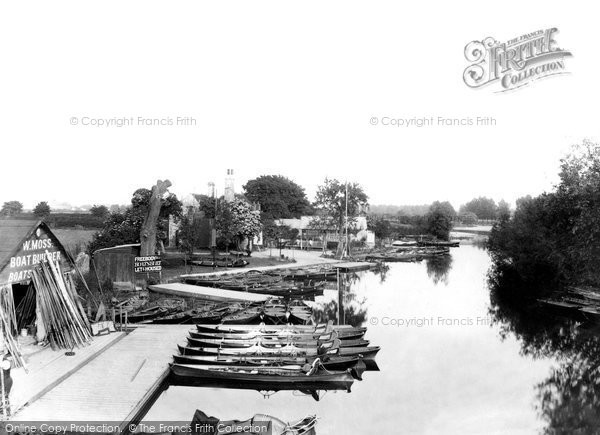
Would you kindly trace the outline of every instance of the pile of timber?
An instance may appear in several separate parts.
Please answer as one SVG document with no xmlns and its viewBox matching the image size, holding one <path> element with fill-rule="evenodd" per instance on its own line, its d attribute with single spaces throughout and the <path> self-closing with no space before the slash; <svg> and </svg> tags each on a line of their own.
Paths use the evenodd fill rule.
<svg viewBox="0 0 600 435">
<path fill-rule="evenodd" d="M 36 290 L 36 302 L 40 313 L 41 323 L 38 328 L 43 327 L 48 341 L 53 349 L 70 349 L 84 345 L 91 340 L 91 327 L 86 314 L 82 306 L 73 281 L 70 275 L 65 275 L 61 272 L 59 263 L 53 261 L 49 254 L 46 261 L 40 263 L 31 273 L 31 278 Z"/>
<path fill-rule="evenodd" d="M 15 337 L 19 331 L 16 318 L 13 295 L 13 291 L 11 285 L 8 285 L 0 287 L 0 339 L 2 339 L 5 347 L 13 358 L 16 367 L 26 367 L 18 342 Z"/>
</svg>

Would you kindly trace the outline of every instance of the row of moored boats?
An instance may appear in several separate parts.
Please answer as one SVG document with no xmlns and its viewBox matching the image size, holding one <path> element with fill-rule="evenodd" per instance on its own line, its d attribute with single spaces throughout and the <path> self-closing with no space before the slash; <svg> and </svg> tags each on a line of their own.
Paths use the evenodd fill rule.
<svg viewBox="0 0 600 435">
<path fill-rule="evenodd" d="M 355 380 L 361 380 L 365 370 L 378 370 L 375 358 L 380 348 L 369 343 L 364 337 L 365 327 L 335 326 L 330 323 L 326 325 L 198 325 L 189 332 L 186 345 L 179 345 L 179 354 L 174 356 L 174 362 L 171 368 L 172 383 L 183 385 L 212 385 L 216 383 L 224 387 L 243 388 L 271 391 L 289 389 L 309 392 L 314 395 L 317 390 L 349 390 Z"/>
</svg>

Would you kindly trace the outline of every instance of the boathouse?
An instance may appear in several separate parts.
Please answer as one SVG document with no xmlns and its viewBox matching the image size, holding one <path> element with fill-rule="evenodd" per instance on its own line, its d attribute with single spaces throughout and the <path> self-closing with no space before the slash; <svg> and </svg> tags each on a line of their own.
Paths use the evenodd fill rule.
<svg viewBox="0 0 600 435">
<path fill-rule="evenodd" d="M 21 292 L 25 292 L 30 280 L 30 273 L 35 266 L 46 258 L 47 252 L 54 261 L 58 261 L 63 272 L 69 272 L 75 269 L 65 248 L 46 224 L 38 220 L 26 220 L 0 219 L 0 285 L 12 285 L 16 304 Z"/>
<path fill-rule="evenodd" d="M 23 328 L 27 328 L 37 325 L 36 336 L 40 339 L 44 338 L 46 329 L 39 320 L 40 312 L 36 295 L 39 290 L 33 283 L 31 277 L 32 271 L 48 258 L 60 268 L 60 273 L 64 276 L 72 273 L 75 269 L 73 262 L 65 248 L 46 224 L 38 220 L 32 220 L 0 219 L 0 294 L 2 317 L 6 319 L 11 319 L 11 331 L 3 331 L 6 340 L 7 334 L 15 334 Z M 43 291 L 54 291 L 46 283 Z"/>
</svg>

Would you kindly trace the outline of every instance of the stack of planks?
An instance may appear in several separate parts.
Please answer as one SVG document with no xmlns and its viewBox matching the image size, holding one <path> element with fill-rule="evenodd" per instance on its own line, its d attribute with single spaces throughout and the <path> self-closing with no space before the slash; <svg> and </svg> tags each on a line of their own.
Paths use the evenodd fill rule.
<svg viewBox="0 0 600 435">
<path fill-rule="evenodd" d="M 25 362 L 22 355 L 17 341 L 15 337 L 17 333 L 17 323 L 15 311 L 12 287 L 8 285 L 6 286 L 0 287 L 0 326 L 1 332 L 0 334 L 3 338 L 3 343 L 6 349 L 12 356 L 16 367 L 25 367 Z"/>
<path fill-rule="evenodd" d="M 81 304 L 73 281 L 70 276 L 63 276 L 58 262 L 54 262 L 47 253 L 47 261 L 40 263 L 30 274 L 36 290 L 36 300 L 42 323 L 48 340 L 53 349 L 62 348 L 72 349 L 76 346 L 81 346 L 91 340 L 91 328 L 84 310 Z"/>
</svg>

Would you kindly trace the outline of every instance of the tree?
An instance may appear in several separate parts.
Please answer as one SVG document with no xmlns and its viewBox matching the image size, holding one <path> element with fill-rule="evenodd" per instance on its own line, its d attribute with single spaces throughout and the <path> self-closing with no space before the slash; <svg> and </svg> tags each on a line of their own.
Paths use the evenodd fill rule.
<svg viewBox="0 0 600 435">
<path fill-rule="evenodd" d="M 126 205 L 112 204 L 111 206 L 110 204 L 109 211 L 111 213 L 123 213 L 129 207 Z"/>
<path fill-rule="evenodd" d="M 493 199 L 485 197 L 479 197 L 473 199 L 460 207 L 460 213 L 468 212 L 472 212 L 476 214 L 479 219 L 483 219 L 492 220 L 496 218 L 497 214 L 497 207 L 495 202 Z"/>
<path fill-rule="evenodd" d="M 266 219 L 298 218 L 303 215 L 312 214 L 311 206 L 302 187 L 293 181 L 281 175 L 264 175 L 249 181 L 244 185 L 245 195 L 249 202 L 260 203 L 262 216 Z"/>
<path fill-rule="evenodd" d="M 546 193 L 534 198 L 520 198 L 513 216 L 499 221 L 494 225 L 488 241 L 488 248 L 494 264 L 495 276 L 499 278 L 508 274 L 514 273 L 526 283 L 541 284 L 556 284 L 564 283 L 575 284 L 600 285 L 600 273 L 597 268 L 600 263 L 600 176 L 600 145 L 585 140 L 582 144 L 574 146 L 570 154 L 561 160 L 560 181 L 553 192 Z M 530 285 L 526 291 L 535 291 L 534 285 Z"/>
<path fill-rule="evenodd" d="M 390 223 L 386 218 L 379 216 L 367 215 L 367 228 L 374 233 L 376 240 L 380 241 L 389 238 L 391 235 L 391 227 Z"/>
<path fill-rule="evenodd" d="M 210 219 L 215 218 L 217 206 L 220 201 L 224 201 L 224 198 L 222 197 L 219 199 L 207 195 L 199 194 L 194 194 L 193 196 L 197 201 L 199 205 L 199 210 L 203 213 L 205 217 Z"/>
<path fill-rule="evenodd" d="M 90 213 L 94 216 L 100 219 L 105 219 L 109 214 L 110 213 L 108 208 L 104 205 L 93 205 L 90 209 Z"/>
<path fill-rule="evenodd" d="M 51 213 L 51 211 L 50 207 L 46 201 L 41 201 L 43 202 L 38 203 L 33 210 L 33 213 L 36 217 L 43 218 L 47 216 Z"/>
<path fill-rule="evenodd" d="M 257 210 L 253 210 L 251 206 L 246 202 L 240 199 L 235 199 L 233 202 L 223 201 L 219 204 L 215 220 L 216 224 L 217 234 L 220 240 L 221 244 L 228 248 L 234 241 L 238 247 L 244 239 L 252 240 L 254 236 L 258 235 L 262 229 L 260 214 Z"/>
<path fill-rule="evenodd" d="M 519 198 L 516 201 L 516 208 L 518 209 L 524 206 L 525 204 L 526 203 L 534 199 L 532 197 L 531 195 L 526 195 L 526 196 Z"/>
<path fill-rule="evenodd" d="M 266 241 L 275 243 L 279 250 L 279 254 L 281 258 L 283 248 L 286 244 L 294 242 L 298 236 L 299 230 L 286 225 L 278 225 L 275 221 L 271 220 L 263 223 L 263 236 Z"/>
<path fill-rule="evenodd" d="M 5 202 L 0 210 L 0 215 L 5 216 L 13 216 L 19 214 L 23 211 L 23 205 L 21 202 L 17 201 L 7 201 L 9 202 Z"/>
<path fill-rule="evenodd" d="M 141 247 L 140 252 L 142 256 L 154 255 L 156 253 L 157 231 L 157 224 L 162 210 L 161 209 L 163 198 L 171 184 L 170 180 L 158 180 L 156 184 L 151 190 L 151 194 L 146 207 L 147 211 L 144 217 L 142 226 L 140 232 Z M 140 199 L 135 193 L 132 202 Z M 179 212 L 181 215 L 181 203 L 179 203 Z"/>
<path fill-rule="evenodd" d="M 202 240 L 203 233 L 200 225 L 200 221 L 196 215 L 190 214 L 182 217 L 179 226 L 179 248 L 184 252 L 190 255 L 194 253 L 194 249 L 198 248 Z"/>
<path fill-rule="evenodd" d="M 142 188 L 135 191 L 132 197 L 131 205 L 123 211 L 112 212 L 105 221 L 103 228 L 95 235 L 93 239 L 88 245 L 88 252 L 92 254 L 95 250 L 123 244 L 140 243 L 140 235 L 144 221 L 147 215 L 150 202 L 151 190 Z M 160 209 L 156 225 L 156 238 L 159 243 L 167 239 L 168 217 L 172 216 L 177 220 L 182 217 L 182 204 L 172 192 L 167 195 L 162 197 L 160 201 Z"/>
<path fill-rule="evenodd" d="M 497 211 L 497 219 L 506 219 L 511 216 L 510 215 L 510 207 L 508 203 L 505 200 L 501 199 L 498 204 Z"/>
<path fill-rule="evenodd" d="M 443 202 L 435 201 L 430 207 L 430 209 L 426 216 L 427 232 L 432 235 L 441 240 L 449 240 L 449 236 L 452 225 L 452 220 L 457 215 L 452 205 L 448 202 Z"/>
<path fill-rule="evenodd" d="M 318 187 L 314 206 L 318 213 L 313 222 L 314 227 L 331 228 L 338 232 L 340 243 L 343 239 L 343 235 L 347 224 L 349 229 L 355 221 L 360 212 L 364 210 L 368 205 L 368 197 L 361 186 L 357 183 L 342 183 L 335 179 L 330 179 L 326 178 L 323 184 Z M 344 255 L 343 251 L 337 254 Z M 348 220 L 346 221 L 346 210 Z"/>
</svg>

